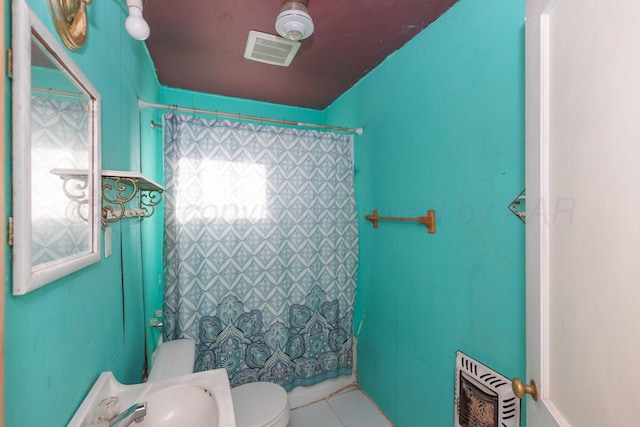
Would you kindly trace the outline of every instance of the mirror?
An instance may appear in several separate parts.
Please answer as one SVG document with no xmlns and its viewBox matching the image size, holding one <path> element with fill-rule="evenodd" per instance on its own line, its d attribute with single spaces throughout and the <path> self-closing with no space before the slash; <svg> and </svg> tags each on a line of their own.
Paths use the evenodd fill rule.
<svg viewBox="0 0 640 427">
<path fill-rule="evenodd" d="M 20 296 L 95 262 L 100 259 L 100 159 L 99 94 L 53 36 L 29 8 L 24 0 L 14 0 L 12 9 L 13 37 L 12 103 L 13 117 L 12 157 L 13 235 L 13 293 Z"/>
</svg>

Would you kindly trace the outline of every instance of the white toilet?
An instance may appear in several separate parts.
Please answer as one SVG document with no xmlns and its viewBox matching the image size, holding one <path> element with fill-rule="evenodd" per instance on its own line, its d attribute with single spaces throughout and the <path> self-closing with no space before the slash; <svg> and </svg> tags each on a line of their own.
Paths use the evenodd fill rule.
<svg viewBox="0 0 640 427">
<path fill-rule="evenodd" d="M 277 384 L 265 382 L 256 382 L 235 387 L 231 391 L 236 421 L 236 427 L 287 427 L 289 423 L 289 405 L 287 392 L 284 388 Z M 155 381 L 192 373 L 195 360 L 195 343 L 187 338 L 162 343 L 159 347 L 151 370 L 147 381 Z"/>
</svg>

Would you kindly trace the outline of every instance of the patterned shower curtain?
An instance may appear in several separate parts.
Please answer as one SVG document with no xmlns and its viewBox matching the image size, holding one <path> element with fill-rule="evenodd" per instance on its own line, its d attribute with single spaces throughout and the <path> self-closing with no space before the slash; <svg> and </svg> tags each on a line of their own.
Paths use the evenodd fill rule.
<svg viewBox="0 0 640 427">
<path fill-rule="evenodd" d="M 353 178 L 352 137 L 342 134 L 277 127 L 167 113 L 164 119 L 166 202 L 164 253 L 164 319 L 166 340 L 189 337 L 197 343 L 196 371 L 226 367 L 232 387 L 259 380 L 279 383 L 289 390 L 298 385 L 311 385 L 352 371 L 353 308 L 356 286 L 358 237 Z"/>
</svg>

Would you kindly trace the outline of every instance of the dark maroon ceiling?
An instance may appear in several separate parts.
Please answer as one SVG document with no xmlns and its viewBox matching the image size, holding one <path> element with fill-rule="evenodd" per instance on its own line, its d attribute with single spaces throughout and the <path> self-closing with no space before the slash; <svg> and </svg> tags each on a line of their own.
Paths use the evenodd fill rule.
<svg viewBox="0 0 640 427">
<path fill-rule="evenodd" d="M 281 8 L 281 0 L 148 0 L 144 6 L 144 16 L 151 28 L 151 34 L 146 43 L 157 70 L 157 75 L 162 85 L 194 91 L 316 109 L 324 109 L 390 54 L 398 49 L 452 6 L 458 0 L 309 0 L 308 10 L 314 22 L 315 30 L 312 36 L 302 41 L 302 45 L 290 67 L 274 66 L 245 59 L 243 55 L 249 30 L 255 30 L 275 35 L 275 20 Z"/>
</svg>

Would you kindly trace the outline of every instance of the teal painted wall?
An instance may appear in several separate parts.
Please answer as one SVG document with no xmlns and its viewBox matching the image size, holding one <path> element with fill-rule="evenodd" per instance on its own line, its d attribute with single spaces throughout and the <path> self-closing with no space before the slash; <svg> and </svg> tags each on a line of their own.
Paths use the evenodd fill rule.
<svg viewBox="0 0 640 427">
<path fill-rule="evenodd" d="M 398 427 L 453 425 L 455 351 L 460 350 L 511 378 L 525 373 L 524 274 L 524 225 L 506 208 L 524 187 L 524 0 L 463 0 L 345 93 L 325 111 L 326 123 L 364 127 L 364 134 L 355 140 L 356 191 L 360 222 L 360 258 L 355 331 L 359 332 L 357 363 L 358 382 Z M 362 217 L 375 209 L 382 215 L 414 217 L 425 214 L 427 209 L 436 209 L 437 233 L 430 236 L 422 225 L 382 222 L 376 231 Z"/>
<path fill-rule="evenodd" d="M 101 372 L 110 370 L 123 383 L 132 383 L 141 381 L 144 359 L 143 277 L 140 222 L 129 218 L 113 225 L 113 255 L 99 262 L 24 296 L 11 296 L 11 276 L 7 277 L 5 285 L 6 304 L 5 359 L 5 426 L 65 426 Z M 143 43 L 132 40 L 124 30 L 125 2 L 97 1 L 88 7 L 90 29 L 86 46 L 69 54 L 100 92 L 102 103 L 102 168 L 139 171 L 141 167 L 142 138 L 148 138 L 148 131 L 140 128 L 141 116 L 149 115 L 138 111 L 136 98 L 141 97 L 153 102 L 159 97 L 159 86 L 150 57 Z M 46 4 L 43 0 L 28 0 L 29 4 L 49 29 L 53 28 Z M 7 9 L 6 24 L 10 29 L 10 14 Z M 9 90 L 5 102 L 10 106 Z M 4 171 L 11 170 L 8 163 Z M 5 195 L 11 190 L 7 185 Z"/>
<path fill-rule="evenodd" d="M 201 93 L 179 89 L 170 88 L 162 86 L 160 93 L 161 103 L 190 108 L 203 109 L 213 111 L 217 111 L 234 114 L 241 114 L 276 119 L 314 123 L 321 123 L 323 116 L 322 111 L 318 110 L 294 107 L 289 106 L 236 98 Z"/>
<path fill-rule="evenodd" d="M 356 188 L 360 217 L 360 263 L 356 330 L 359 334 L 358 379 L 364 389 L 399 427 L 452 425 L 453 414 L 453 378 L 455 350 L 460 349 L 510 377 L 524 374 L 524 227 L 506 208 L 524 186 L 524 0 L 463 0 L 361 81 L 323 112 L 159 87 L 144 44 L 131 40 L 123 29 L 124 7 L 116 2 L 94 2 L 89 8 L 91 26 L 87 45 L 71 56 L 103 95 L 102 168 L 139 170 L 162 184 L 162 133 L 149 127 L 150 120 L 161 122 L 161 112 L 152 110 L 137 111 L 137 97 L 155 102 L 276 118 L 365 128 L 365 134 L 356 138 Z M 163 209 L 141 223 L 130 219 L 114 225 L 113 256 L 21 298 L 10 296 L 10 276 L 6 284 L 6 426 L 65 425 L 101 371 L 112 370 L 121 382 L 139 382 L 144 361 L 143 335 L 146 321 L 161 304 Z M 417 216 L 432 208 L 437 210 L 438 233 L 430 236 L 418 225 L 383 223 L 375 232 L 362 216 L 374 209 L 388 215 Z M 45 2 L 29 0 L 36 13 L 52 29 Z M 153 347 L 158 333 L 147 328 L 147 354 Z"/>
</svg>

